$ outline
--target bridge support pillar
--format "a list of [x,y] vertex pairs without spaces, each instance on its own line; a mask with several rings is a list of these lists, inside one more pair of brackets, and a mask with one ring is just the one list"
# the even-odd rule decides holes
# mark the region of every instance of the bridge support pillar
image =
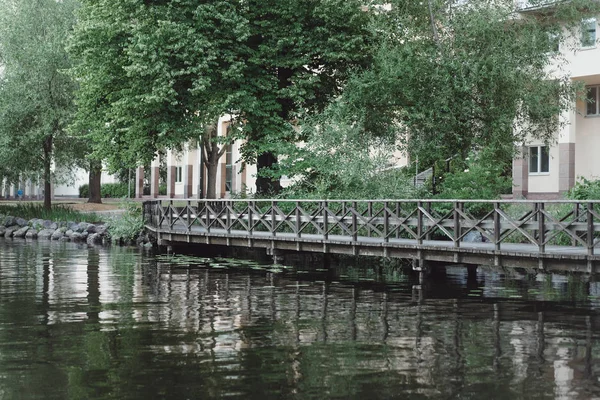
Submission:
[[278,249],[271,247],[266,249],[268,255],[272,257],[274,265],[275,264],[279,264],[283,263],[284,259],[284,255],[282,251]]
[[476,281],[477,279],[477,265],[473,264],[468,264],[466,265],[467,271],[467,280],[470,281]]
[[423,259],[413,259],[412,262],[412,270],[419,273],[419,282],[421,283],[430,275],[431,269],[429,263]]

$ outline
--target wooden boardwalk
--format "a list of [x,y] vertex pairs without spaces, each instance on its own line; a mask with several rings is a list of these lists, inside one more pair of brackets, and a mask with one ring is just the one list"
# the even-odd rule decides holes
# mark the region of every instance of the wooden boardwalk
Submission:
[[378,200],[194,200],[153,200],[144,202],[144,217],[147,229],[155,232],[160,243],[196,243],[231,246],[265,248],[271,255],[283,251],[298,251],[413,259],[417,268],[426,268],[429,261],[532,269],[538,271],[565,271],[595,273],[600,271],[600,212],[600,202],[548,201]]

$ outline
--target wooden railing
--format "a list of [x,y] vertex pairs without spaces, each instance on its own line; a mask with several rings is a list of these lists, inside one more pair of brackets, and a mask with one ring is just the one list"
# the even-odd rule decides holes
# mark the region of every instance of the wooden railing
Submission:
[[463,242],[476,239],[493,244],[495,250],[500,250],[504,243],[524,243],[536,245],[539,252],[543,253],[547,245],[555,245],[585,248],[591,256],[600,241],[600,202],[592,201],[584,202],[560,200],[552,201],[505,200],[492,201],[476,200],[238,200],[153,200],[144,202],[144,218],[147,225],[159,230],[193,232],[206,234],[219,233],[251,236],[256,235],[299,239],[309,237],[327,241],[334,237],[354,242],[376,239],[385,243],[399,239],[409,239],[420,245],[429,240],[448,241],[448,247],[459,248]]

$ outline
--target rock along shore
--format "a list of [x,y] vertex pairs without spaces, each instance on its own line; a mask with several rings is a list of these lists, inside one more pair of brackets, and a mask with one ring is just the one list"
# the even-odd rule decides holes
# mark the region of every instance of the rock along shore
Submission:
[[120,238],[112,238],[108,227],[105,223],[93,224],[85,222],[57,222],[48,220],[36,219],[27,220],[22,218],[10,216],[0,216],[0,237],[9,238],[21,238],[63,241],[84,242],[90,245],[108,244],[112,241],[120,244],[136,244],[148,248],[153,246],[153,241],[151,237],[141,232],[136,240],[130,243],[126,243]]

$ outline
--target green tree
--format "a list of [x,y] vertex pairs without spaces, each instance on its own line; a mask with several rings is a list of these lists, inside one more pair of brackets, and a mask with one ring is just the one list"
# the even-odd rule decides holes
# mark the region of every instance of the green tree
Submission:
[[346,0],[298,0],[283,2],[275,0],[254,0],[246,2],[245,13],[248,19],[250,34],[247,44],[247,62],[245,72],[245,90],[248,96],[241,110],[246,123],[247,145],[244,149],[245,159],[258,165],[257,189],[259,193],[277,192],[280,188],[277,177],[264,173],[277,165],[281,145],[295,143],[304,137],[299,136],[290,122],[297,121],[301,123],[306,117],[323,110],[341,91],[351,72],[370,65],[372,35],[368,28],[369,22],[375,14],[366,11],[364,1]]
[[[522,14],[515,13],[514,0],[469,1],[458,7],[455,1],[435,0],[424,2],[392,0],[388,12],[382,12],[373,27],[379,36],[372,67],[353,76],[349,81],[340,100],[346,110],[336,116],[339,125],[349,126],[367,136],[385,138],[398,145],[426,168],[441,160],[456,156],[462,161],[474,150],[486,149],[484,162],[502,164],[501,173],[508,176],[516,143],[521,143],[528,135],[549,141],[555,140],[561,111],[570,107],[577,92],[577,86],[564,74],[560,74],[562,61],[560,56],[551,54],[557,40],[563,42],[567,35],[576,34],[582,19],[599,11],[597,2],[581,1],[557,2],[548,6],[548,2],[532,1],[532,5],[547,4],[540,9]],[[553,62],[557,64],[553,76],[549,72]]]
[[[99,154],[114,168],[123,165],[148,164],[162,148],[179,148],[188,139],[201,139],[220,115],[231,114],[244,123],[236,134],[247,139],[243,155],[248,162],[256,162],[261,172],[277,163],[277,143],[298,139],[290,122],[322,108],[333,96],[337,95],[350,70],[365,63],[369,58],[368,33],[365,29],[369,14],[361,11],[359,0],[295,0],[287,2],[250,0],[152,2],[137,0],[83,0],[70,50],[78,62],[73,71],[80,84],[75,129],[89,130]],[[264,193],[279,189],[278,181],[259,173],[257,191]]]
[[63,166],[74,162],[73,154],[79,154],[79,142],[68,136],[66,128],[74,108],[72,100],[75,84],[63,71],[71,66],[64,48],[66,39],[74,21],[73,13],[77,3],[72,0],[57,1],[51,0],[0,0],[0,65],[4,68],[0,73],[0,159],[3,165],[9,165],[13,180],[16,175],[36,177],[41,170],[44,183],[44,207],[51,208],[51,165]]
[[[239,45],[247,36],[245,25],[238,6],[233,2],[217,1],[199,3],[195,1],[145,3],[141,1],[129,0],[120,2],[104,1],[83,1],[78,23],[69,50],[78,62],[72,71],[81,83],[77,98],[78,110],[73,129],[87,131],[95,144],[97,157],[106,159],[113,170],[124,166],[147,165],[164,149],[180,149],[185,142],[191,139],[200,140],[210,161],[223,155],[218,147],[209,146],[205,134],[221,115],[232,112],[240,101],[235,91],[242,81],[243,60],[237,55]],[[217,163],[208,163],[209,177],[216,173]]]

